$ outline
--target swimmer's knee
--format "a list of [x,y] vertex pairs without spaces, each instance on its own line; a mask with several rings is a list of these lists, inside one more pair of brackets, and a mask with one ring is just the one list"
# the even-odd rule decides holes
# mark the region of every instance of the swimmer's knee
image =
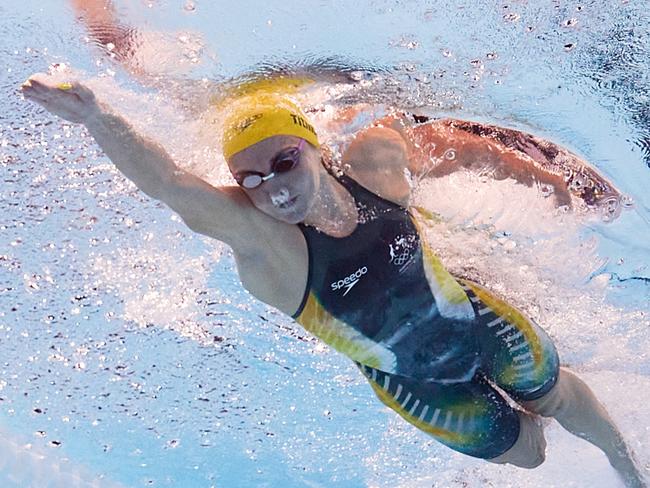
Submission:
[[535,469],[545,462],[545,452],[526,455],[526,457],[514,456],[510,456],[506,453],[502,455],[503,459],[497,458],[489,459],[486,461],[497,464],[510,464],[517,467],[527,469]]
[[566,402],[555,386],[552,390],[542,397],[536,400],[524,402],[520,403],[529,411],[544,417],[555,417],[565,409]]
[[514,458],[510,461],[506,461],[501,464],[510,464],[517,467],[525,469],[534,469],[542,465],[545,461],[545,452],[540,452],[538,453],[531,454],[524,458]]
[[560,368],[557,379],[554,385],[548,392],[538,399],[519,402],[529,411],[544,417],[555,417],[562,414],[566,409],[571,408],[572,385],[578,381],[582,383],[576,376],[564,368]]
[[495,458],[487,459],[488,462],[499,464],[511,464],[515,466],[527,469],[533,469],[539,466],[545,461],[546,441],[543,432],[543,428],[540,422],[531,415],[520,413],[520,430],[519,435],[514,445],[504,453]]

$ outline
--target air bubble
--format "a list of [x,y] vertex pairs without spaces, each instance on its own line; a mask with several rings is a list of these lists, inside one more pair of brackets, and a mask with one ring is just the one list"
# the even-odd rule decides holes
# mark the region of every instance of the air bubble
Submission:
[[618,215],[620,208],[619,200],[615,197],[610,197],[602,203],[602,217],[603,221],[608,222],[614,219]]
[[627,195],[622,195],[620,199],[620,203],[623,207],[628,208],[632,208],[635,204],[634,200],[631,196]]
[[409,50],[416,50],[419,46],[419,41],[404,35],[398,39],[390,42],[389,45],[399,47],[405,48]]
[[551,196],[554,192],[554,188],[552,185],[548,184],[544,184],[540,185],[539,190],[542,196],[546,198]]
[[584,176],[585,175],[581,175],[577,174],[570,183],[568,187],[570,191],[577,192],[581,190],[585,187],[587,182]]

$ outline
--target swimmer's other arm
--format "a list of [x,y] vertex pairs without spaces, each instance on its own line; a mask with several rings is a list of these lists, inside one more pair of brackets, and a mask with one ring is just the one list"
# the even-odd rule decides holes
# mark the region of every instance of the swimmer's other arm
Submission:
[[245,249],[252,236],[255,218],[251,218],[252,206],[240,189],[236,187],[215,187],[178,167],[164,149],[159,144],[138,134],[124,118],[110,112],[106,106],[97,102],[92,91],[80,83],[58,83],[50,76],[39,74],[30,78],[21,88],[25,97],[38,103],[52,113],[72,122],[84,124],[99,145],[119,170],[141,190],[149,196],[165,203],[180,216],[190,229],[225,242],[234,247]]
[[450,119],[440,119],[413,128],[414,138],[423,149],[428,159],[419,161],[419,174],[424,177],[441,177],[463,169],[498,180],[511,178],[522,184],[529,186],[546,184],[553,188],[557,205],[570,205],[571,199],[561,171],[548,152],[542,152],[537,144],[539,140],[522,132],[479,123]]
[[[368,162],[378,178],[387,176],[378,174],[378,169],[391,168],[391,182],[400,181],[398,171],[408,170],[411,182],[446,176],[457,171],[465,170],[484,175],[496,180],[511,178],[527,186],[546,184],[553,188],[557,205],[570,205],[571,199],[562,173],[545,154],[538,150],[532,143],[525,147],[514,143],[518,140],[514,135],[529,136],[518,131],[451,119],[435,119],[425,123],[413,125],[411,120],[399,114],[393,114],[376,121],[368,129],[361,131],[350,146],[350,151],[356,146],[367,150],[358,158],[356,154],[351,158]],[[360,153],[359,149],[350,152]]]
[[458,171],[465,170],[497,180],[510,178],[528,187],[539,186],[546,194],[553,193],[556,204],[571,207],[574,199],[580,199],[588,206],[595,206],[613,199],[620,200],[621,195],[615,187],[583,159],[557,144],[522,131],[477,122],[454,119],[434,119],[414,125],[411,116],[395,114],[375,121],[375,129],[398,132],[408,144],[408,162],[406,166],[414,180],[442,177]]
[[[414,173],[422,177],[439,177],[464,169],[498,180],[511,178],[527,186],[545,186],[552,191],[557,205],[572,206],[572,197],[583,200],[590,207],[612,197],[620,198],[620,193],[588,163],[568,150],[549,141],[521,131],[482,123],[452,119],[440,119],[408,128],[421,150],[410,159]],[[588,185],[579,184],[581,180],[589,181]]]

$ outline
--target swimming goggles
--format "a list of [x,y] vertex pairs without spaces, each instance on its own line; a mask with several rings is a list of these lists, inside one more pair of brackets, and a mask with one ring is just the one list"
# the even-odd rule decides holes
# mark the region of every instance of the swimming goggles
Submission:
[[303,147],[304,149],[305,140],[301,139],[298,145],[281,151],[271,160],[271,172],[267,175],[255,171],[237,173],[233,175],[237,183],[241,186],[247,189],[253,189],[258,187],[264,182],[272,178],[277,174],[287,172],[291,170],[298,164]]

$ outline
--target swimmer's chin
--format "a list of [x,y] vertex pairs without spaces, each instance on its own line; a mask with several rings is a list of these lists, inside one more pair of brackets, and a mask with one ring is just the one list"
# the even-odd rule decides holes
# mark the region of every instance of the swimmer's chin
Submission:
[[266,214],[275,219],[282,222],[290,224],[298,224],[303,222],[307,216],[307,212],[306,209],[300,209],[295,207],[291,207],[291,208],[283,210],[277,209],[275,208],[265,211]]
[[288,207],[284,208],[275,208],[271,216],[280,221],[290,224],[298,224],[304,222],[311,207],[307,205],[309,202],[296,195]]
[[276,219],[282,221],[286,223],[295,225],[304,222],[306,216],[306,212],[292,212],[284,215],[275,216]]

